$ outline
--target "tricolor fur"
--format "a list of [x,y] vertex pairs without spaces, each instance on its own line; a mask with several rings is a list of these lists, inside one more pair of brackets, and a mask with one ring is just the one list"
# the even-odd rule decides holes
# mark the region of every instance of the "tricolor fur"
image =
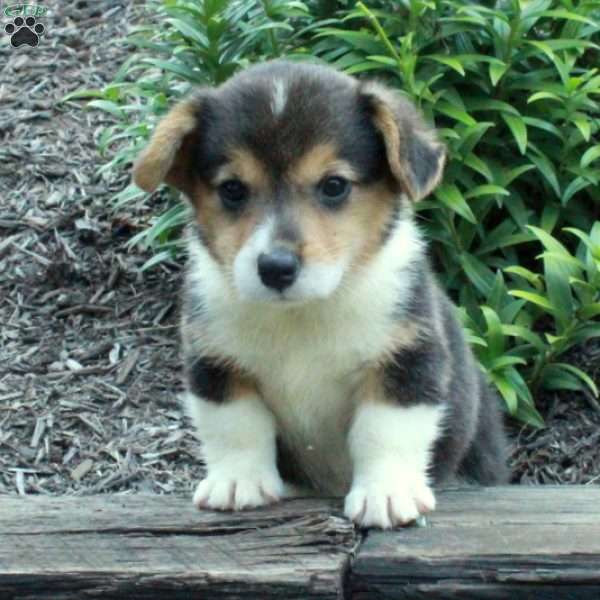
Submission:
[[412,203],[428,194],[441,179],[445,151],[411,105],[399,95],[378,84],[360,82],[327,68],[278,61],[247,70],[218,88],[201,90],[175,107],[160,124],[134,169],[138,185],[151,191],[163,180],[183,190],[191,202],[195,217],[188,231],[189,258],[184,293],[182,336],[188,383],[187,403],[201,439],[208,472],[194,495],[198,507],[237,509],[274,502],[299,485],[321,494],[346,494],[346,514],[361,526],[393,527],[435,507],[431,486],[459,478],[486,484],[506,481],[505,442],[495,395],[490,392],[466,344],[452,305],[434,281],[423,240],[414,220]]

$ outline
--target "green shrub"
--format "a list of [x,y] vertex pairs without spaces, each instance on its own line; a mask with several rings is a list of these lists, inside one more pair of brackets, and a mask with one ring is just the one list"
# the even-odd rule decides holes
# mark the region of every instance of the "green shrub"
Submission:
[[[101,91],[85,90],[69,97],[97,97],[88,106],[115,114],[119,122],[105,130],[98,145],[112,157],[103,170],[128,168],[156,121],[170,103],[197,84],[217,84],[248,64],[274,57],[325,61],[355,76],[377,77],[405,92],[436,125],[449,150],[449,160],[442,186],[418,207],[419,217],[433,243],[433,256],[442,281],[461,307],[461,313],[478,357],[505,400],[511,414],[534,425],[542,423],[531,396],[539,389],[583,389],[597,395],[596,385],[585,373],[565,362],[564,355],[573,346],[600,334],[600,187],[600,30],[599,0],[507,0],[477,4],[464,0],[384,0],[369,3],[276,1],[166,0],[154,3],[159,25],[135,29],[128,40],[140,50],[123,65],[114,82]],[[152,265],[177,248],[172,236],[184,220],[182,205],[176,204],[132,241],[157,249]],[[131,185],[117,196],[115,205],[143,201],[144,194]]]

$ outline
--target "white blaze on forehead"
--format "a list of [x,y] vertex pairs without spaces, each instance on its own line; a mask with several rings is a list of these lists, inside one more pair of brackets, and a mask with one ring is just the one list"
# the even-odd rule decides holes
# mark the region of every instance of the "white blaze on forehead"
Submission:
[[277,116],[283,113],[287,100],[287,89],[285,83],[282,79],[275,79],[273,82],[273,88],[271,102],[271,108],[274,115]]

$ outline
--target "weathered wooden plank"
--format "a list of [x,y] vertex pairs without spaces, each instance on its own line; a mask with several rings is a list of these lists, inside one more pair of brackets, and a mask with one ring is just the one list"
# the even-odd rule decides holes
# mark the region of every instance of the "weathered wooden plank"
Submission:
[[357,542],[351,524],[335,514],[331,502],[308,500],[292,501],[269,509],[230,514],[195,511],[188,499],[152,496],[100,496],[102,497],[0,499],[0,599],[5,600],[79,600],[90,598],[164,600],[227,598],[341,598],[344,576],[349,555]]
[[[505,488],[448,490],[438,494],[439,508],[426,527],[389,532],[369,532],[361,546],[351,526],[341,516],[341,500],[294,500],[268,509],[237,513],[196,512],[187,498],[148,496],[112,496],[45,498],[0,498],[0,600],[82,600],[86,598],[162,600],[229,598],[345,598],[377,600],[387,598],[444,599],[600,599],[600,487],[509,487]],[[348,558],[355,557],[349,570]]]
[[439,494],[439,510],[428,519],[428,527],[411,528],[391,533],[370,532],[363,543],[351,569],[349,589],[352,598],[358,600],[404,599],[451,600],[463,599],[558,600],[566,599],[593,600],[600,598],[600,487],[509,487],[448,491]]

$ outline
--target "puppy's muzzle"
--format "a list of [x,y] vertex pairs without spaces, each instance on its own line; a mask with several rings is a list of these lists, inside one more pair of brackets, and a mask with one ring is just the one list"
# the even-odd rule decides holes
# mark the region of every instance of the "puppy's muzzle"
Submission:
[[300,270],[301,263],[299,257],[293,252],[285,248],[276,248],[268,253],[261,253],[258,258],[258,274],[263,284],[267,287],[281,292],[292,284],[296,279]]

